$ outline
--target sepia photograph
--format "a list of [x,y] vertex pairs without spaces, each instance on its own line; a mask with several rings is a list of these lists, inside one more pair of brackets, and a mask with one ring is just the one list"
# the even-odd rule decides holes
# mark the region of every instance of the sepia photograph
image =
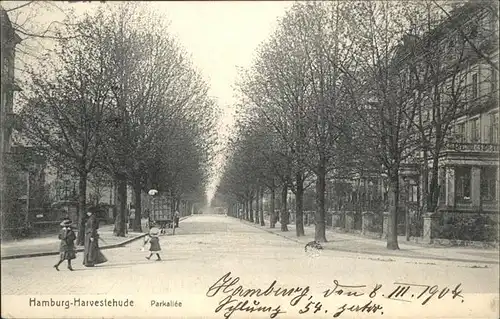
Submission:
[[37,1],[1,1],[1,87],[0,142],[1,318],[204,318],[208,319],[269,318],[450,318],[500,319],[499,4],[497,0],[165,1]]

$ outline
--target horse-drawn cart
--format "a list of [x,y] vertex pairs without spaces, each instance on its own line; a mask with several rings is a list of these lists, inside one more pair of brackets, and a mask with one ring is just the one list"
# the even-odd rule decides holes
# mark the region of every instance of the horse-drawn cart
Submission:
[[158,194],[152,198],[152,207],[151,212],[149,218],[149,223],[150,227],[157,226],[160,230],[160,234],[166,234],[167,229],[172,229],[172,235],[175,235],[175,231],[174,214],[171,208],[171,201],[169,196],[162,195]]

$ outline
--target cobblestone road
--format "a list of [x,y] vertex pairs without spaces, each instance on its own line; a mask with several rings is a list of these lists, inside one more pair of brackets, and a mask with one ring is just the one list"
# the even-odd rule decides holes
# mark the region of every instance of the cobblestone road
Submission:
[[[205,294],[210,286],[226,273],[241,277],[239,284],[249,287],[267,287],[274,280],[288,287],[304,287],[308,285],[317,294],[334,286],[334,279],[345,285],[365,285],[370,288],[378,283],[391,288],[396,281],[415,283],[451,289],[459,284],[468,301],[461,311],[468,311],[470,307],[481,306],[476,301],[470,303],[475,297],[498,293],[498,265],[478,266],[472,264],[443,261],[432,261],[410,258],[367,255],[335,251],[324,251],[317,259],[306,256],[302,245],[263,231],[226,216],[192,216],[183,221],[175,236],[161,237],[162,261],[149,261],[144,258],[149,253],[141,251],[142,242],[138,241],[121,248],[103,251],[110,262],[93,268],[86,268],[81,265],[82,255],[74,262],[75,271],[71,272],[62,266],[59,273],[52,266],[57,258],[53,256],[18,259],[2,261],[2,295],[24,303],[24,310],[31,315],[35,309],[27,308],[29,296],[50,295],[81,296],[85,295],[122,296],[144,301],[130,312],[116,313],[116,317],[166,317],[165,309],[159,309],[150,305],[151,298],[176,298],[185,302],[182,309],[169,309],[168,317],[199,317],[212,314],[224,295],[222,291],[214,298],[207,298]],[[94,316],[107,317],[100,311],[87,309],[83,313],[51,309],[52,312],[39,312],[40,316],[90,317]],[[449,297],[446,301],[439,300],[436,295],[433,306],[418,311],[440,306],[462,305]],[[286,318],[295,318],[298,314],[298,306],[291,307],[287,302],[281,302],[282,307],[288,307]],[[392,315],[398,314],[399,308],[407,305],[400,303],[386,306],[386,318],[391,307]],[[269,318],[269,313],[262,314],[253,313],[252,318]],[[247,318],[248,314],[235,312],[235,318]],[[14,309],[6,307],[4,298],[1,309]],[[222,313],[217,313],[215,318],[223,318]],[[495,299],[487,305],[494,305]],[[301,306],[308,303],[303,300]]]

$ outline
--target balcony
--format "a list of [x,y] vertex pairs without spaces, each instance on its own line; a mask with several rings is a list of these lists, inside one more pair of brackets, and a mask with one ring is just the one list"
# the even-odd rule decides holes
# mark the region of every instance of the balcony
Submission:
[[482,201],[481,206],[483,211],[496,212],[498,212],[499,205],[498,201]]
[[499,205],[498,201],[491,201],[481,200],[480,206],[475,206],[469,201],[458,201],[452,206],[448,206],[440,200],[438,207],[443,211],[451,211],[472,212],[476,212],[493,213],[498,212]]
[[494,153],[498,153],[500,148],[498,144],[476,143],[465,143],[455,142],[451,142],[447,144],[446,150],[450,151],[467,152],[479,152]]

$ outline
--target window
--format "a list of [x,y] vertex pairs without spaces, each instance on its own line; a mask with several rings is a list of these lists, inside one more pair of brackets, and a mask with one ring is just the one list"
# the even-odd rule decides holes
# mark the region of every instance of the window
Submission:
[[490,114],[489,118],[490,122],[489,131],[488,129],[489,136],[488,141],[489,139],[489,143],[494,144],[498,144],[498,124],[499,126],[498,119],[498,113],[494,113],[496,114]]
[[455,47],[455,41],[453,37],[451,37],[448,44],[449,48],[452,49]]
[[478,26],[477,24],[473,24],[470,29],[470,34],[471,38],[475,38],[478,34]]
[[409,187],[409,191],[408,198],[409,202],[418,202],[418,186],[414,184],[410,184]]
[[455,179],[456,193],[455,191],[456,201],[459,202],[470,201],[471,172],[470,167],[463,166],[461,167],[456,167],[455,172]]
[[402,71],[400,74],[400,77],[402,81],[402,85],[403,89],[407,89],[407,75],[406,71]]
[[481,167],[481,183],[480,190],[481,200],[489,201],[493,201],[497,200],[496,184],[497,182],[497,167]]
[[467,142],[466,141],[466,136],[465,123],[461,123],[457,125],[457,131],[456,131],[458,142],[463,143]]
[[473,73],[475,74],[472,74],[472,81],[471,85],[472,93],[472,98],[475,99],[478,97],[478,78],[477,73]]
[[7,57],[3,57],[2,60],[2,69],[1,74],[2,78],[8,79],[9,66],[9,62]]
[[479,118],[477,118],[472,120],[471,121],[471,141],[472,143],[476,143],[480,141],[480,134],[479,127],[480,129],[479,122]]
[[424,113],[424,122],[426,122],[430,120],[430,112],[429,110],[425,110]]
[[438,171],[439,181],[438,183],[439,187],[439,202],[441,203],[445,203],[446,197],[445,185],[446,183],[446,172],[444,168]]
[[491,84],[492,88],[492,92],[496,92],[498,89],[498,72],[494,69],[491,70],[492,74]]

